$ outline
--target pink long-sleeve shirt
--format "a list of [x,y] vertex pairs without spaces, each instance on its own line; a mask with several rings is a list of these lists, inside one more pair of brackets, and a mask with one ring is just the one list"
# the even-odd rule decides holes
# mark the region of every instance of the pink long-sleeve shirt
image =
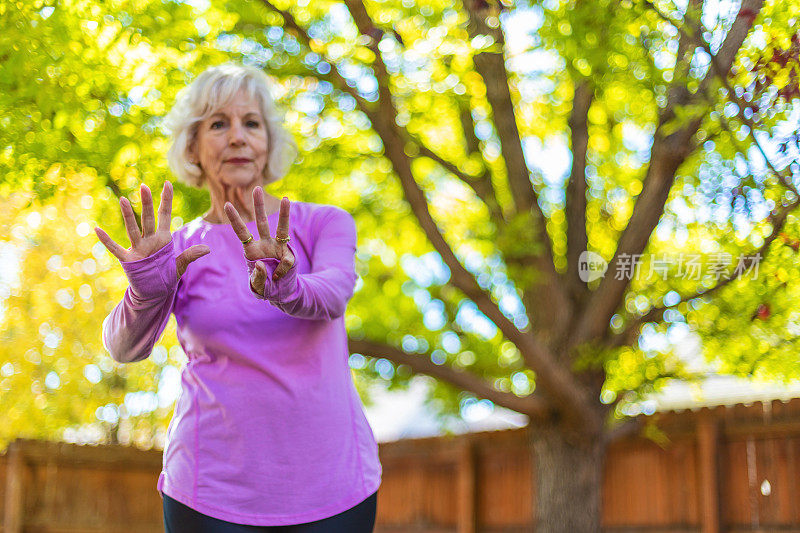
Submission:
[[[130,284],[122,300],[103,322],[103,342],[114,359],[121,362],[134,362],[148,357],[172,314],[176,317],[178,339],[189,360],[181,372],[182,387],[168,431],[158,490],[204,514],[227,521],[253,525],[288,525],[323,519],[347,510],[377,491],[382,475],[377,443],[367,421],[349,369],[344,312],[355,286],[356,229],[351,215],[337,207],[310,203],[292,202],[289,234],[296,264],[275,284],[270,278],[279,261],[265,258],[268,275],[264,299],[250,291],[248,277],[256,263],[245,259],[241,244],[230,225],[212,224],[198,218],[175,231],[172,242],[147,258],[122,264]],[[181,278],[177,281],[175,256],[195,243],[208,245],[212,252],[190,264]],[[278,213],[267,217],[272,231],[277,227]],[[255,221],[246,225],[257,236]]]

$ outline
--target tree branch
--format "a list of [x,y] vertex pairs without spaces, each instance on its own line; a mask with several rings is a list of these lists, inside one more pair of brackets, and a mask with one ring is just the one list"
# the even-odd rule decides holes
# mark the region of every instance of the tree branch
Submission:
[[448,383],[460,389],[471,391],[481,397],[489,400],[496,404],[527,415],[533,419],[545,417],[549,410],[548,402],[544,400],[534,393],[524,397],[520,397],[514,394],[498,390],[485,380],[469,372],[457,369],[447,365],[438,365],[432,362],[428,354],[413,355],[390,345],[373,341],[355,338],[348,338],[350,353],[359,353],[370,357],[387,359],[395,363],[408,365],[415,373],[427,375]]
[[523,333],[507,318],[492,300],[490,295],[480,287],[472,274],[464,268],[444,239],[430,214],[424,194],[415,180],[411,171],[410,163],[404,153],[400,136],[386,121],[378,119],[373,125],[384,140],[386,153],[399,177],[407,200],[427,237],[451,272],[451,283],[460,290],[475,303],[479,310],[497,325],[505,337],[517,346],[527,364],[537,374],[537,382],[558,407],[575,420],[584,421],[591,416],[589,395],[582,390],[576,380],[566,368],[559,366],[551,352],[538,340],[533,332]]
[[464,135],[466,144],[466,150],[468,155],[477,154],[482,154],[480,147],[480,142],[475,133],[475,124],[469,107],[459,102],[459,117]]
[[697,27],[690,31],[686,29],[685,25],[673,20],[659,9],[651,0],[644,0],[645,5],[652,10],[661,18],[675,27],[682,34],[679,43],[685,39],[701,47],[711,58],[712,68],[706,74],[701,83],[701,88],[698,92],[702,93],[715,74],[722,77],[726,78],[732,66],[736,55],[740,49],[755,19],[763,7],[763,0],[743,0],[738,13],[717,54],[713,54],[708,44],[699,33],[701,28],[698,20]]
[[505,67],[504,35],[500,26],[493,28],[486,23],[487,16],[494,15],[491,5],[481,0],[461,0],[470,19],[467,28],[471,39],[481,36],[490,36],[494,41],[493,47],[499,48],[498,53],[489,49],[474,54],[473,61],[476,70],[482,77],[486,90],[486,96],[492,111],[492,118],[500,143],[501,152],[507,171],[507,177],[517,213],[531,213],[533,217],[532,223],[538,227],[538,240],[542,243],[543,253],[537,254],[527,267],[533,267],[543,274],[544,278],[538,286],[530,288],[524,287],[523,301],[529,319],[552,347],[557,340],[560,332],[567,328],[571,314],[570,299],[564,277],[556,271],[553,253],[553,245],[547,230],[547,220],[538,202],[538,197],[532,184],[530,172],[525,159],[508,81],[509,74]]
[[587,187],[585,171],[589,136],[588,131],[588,113],[593,97],[593,90],[588,81],[583,80],[575,84],[572,113],[569,120],[572,148],[572,166],[566,193],[567,247],[567,277],[573,302],[579,306],[588,292],[586,284],[579,278],[579,258],[581,253],[589,248],[586,225],[586,214],[587,202],[586,195]]
[[[694,147],[691,138],[699,125],[699,121],[695,120],[687,127],[667,137],[660,135],[663,119],[656,133],[651,152],[650,163],[643,185],[642,191],[638,197],[628,223],[619,240],[614,257],[609,264],[607,272],[615,273],[623,263],[632,257],[641,254],[649,241],[651,235],[661,216],[678,168]],[[610,319],[620,304],[630,281],[625,276],[607,275],[601,280],[599,287],[591,294],[588,302],[580,314],[576,331],[571,343],[573,346],[602,336],[608,327]]]
[[469,106],[464,106],[460,100],[458,101],[459,111],[459,118],[461,123],[466,145],[466,150],[469,157],[478,156],[483,164],[484,171],[476,185],[486,192],[482,193],[488,198],[485,200],[491,211],[495,211],[493,217],[499,222],[506,220],[502,207],[498,203],[492,181],[492,176],[488,164],[480,147],[480,142],[475,133],[475,126]]
[[[664,124],[675,116],[675,107],[696,100],[697,96],[684,91],[671,91],[669,101],[660,118],[651,151],[650,163],[643,185],[642,191],[637,199],[630,219],[620,239],[613,259],[609,264],[609,271],[615,272],[623,261],[643,252],[661,216],[678,168],[694,149],[693,137],[703,118],[695,116],[688,124],[671,134],[665,135],[663,129]],[[581,314],[572,344],[575,345],[605,336],[610,319],[621,303],[630,281],[624,276],[606,276],[592,295],[585,309]],[[720,50],[720,65],[728,71],[738,50],[743,42],[755,16],[761,8],[762,0],[745,0]],[[704,95],[706,77],[699,93]]]
[[[488,8],[481,8],[476,0],[463,0],[464,7],[469,17],[468,31],[471,39],[485,35],[491,36],[501,52],[483,51],[473,55],[473,61],[477,72],[482,76],[486,89],[486,96],[491,108],[496,131],[500,140],[501,152],[507,169],[509,185],[518,212],[528,212],[533,208],[537,215],[545,220],[537,201],[537,196],[530,179],[530,173],[525,160],[508,83],[508,73],[505,68],[504,47],[504,36],[500,27],[490,28],[485,21],[485,17],[490,14]],[[552,249],[548,236],[547,247]],[[482,5],[490,6],[483,1]]]
[[[673,85],[679,84],[688,71],[694,54],[688,54],[689,50],[694,50],[695,46],[694,39],[686,33],[682,32],[679,37],[678,50],[676,57],[676,64],[673,73]],[[684,16],[684,20],[688,20],[693,29],[692,34],[696,34],[701,30],[702,18],[703,0],[689,0]],[[698,16],[693,21],[692,17],[696,12]]]
[[473,176],[459,170],[455,164],[448,161],[434,152],[423,143],[423,141],[416,136],[405,130],[408,140],[414,143],[417,147],[421,156],[426,157],[434,161],[451,174],[459,179],[472,189],[478,198],[486,205],[491,218],[494,222],[498,226],[503,224],[505,220],[498,204],[488,171],[481,176]]
[[[755,122],[746,118],[740,108],[738,117],[744,121],[749,130],[748,135],[758,149],[766,163],[769,169],[781,182],[786,188],[797,196],[800,196],[800,192],[791,180],[791,176],[777,170],[773,163],[768,157],[763,147],[754,134]],[[746,151],[740,147],[733,131],[725,117],[721,115],[719,118],[720,124],[725,131],[729,133],[734,144],[738,152],[747,157]],[[748,168],[750,167],[748,161]]]
[[[523,333],[504,315],[488,293],[481,288],[474,277],[461,263],[450,248],[430,214],[424,193],[414,178],[410,161],[404,150],[404,141],[396,122],[397,113],[388,90],[386,72],[380,54],[376,53],[377,78],[379,85],[379,111],[372,111],[362,98],[357,100],[383,142],[386,157],[391,161],[400,181],[405,197],[425,234],[451,272],[450,282],[474,302],[480,311],[496,324],[505,337],[517,346],[527,364],[536,374],[538,384],[551,402],[574,423],[588,427],[599,426],[591,394],[584,390],[568,369],[559,365],[553,355],[536,337],[534,332]],[[366,12],[359,0],[348,0],[347,6],[355,11],[353,16],[360,31],[370,31],[371,25],[365,18]],[[275,8],[268,0],[262,0],[265,4],[283,15],[286,21],[291,15]],[[308,41],[308,34],[294,23],[296,31]],[[345,85],[344,77],[338,76],[338,84]],[[554,271],[553,262],[548,262]]]
[[[361,0],[344,0],[346,5],[360,33],[370,39],[369,46],[376,57],[373,68],[378,83],[380,100],[382,104],[382,109],[391,110],[391,116],[395,118],[397,114],[393,105],[389,105],[392,101],[392,97],[389,87],[389,75],[378,46],[382,30],[378,29],[369,15],[364,4]],[[503,218],[497,216],[500,212],[491,182],[486,174],[482,177],[468,177],[453,164],[445,160],[428,147],[421,139],[402,127],[400,131],[417,145],[422,155],[435,161],[452,174],[468,185],[485,204],[496,223],[500,223]]]
[[732,58],[730,64],[721,63],[720,58],[712,54],[709,44],[696,32],[690,34],[683,25],[678,23],[659,10],[656,6],[652,5],[652,9],[663,19],[675,27],[680,33],[682,38],[690,39],[710,56],[712,69],[708,75],[715,74],[723,86],[729,99],[737,106],[737,117],[749,128],[749,135],[770,169],[781,181],[784,185],[796,195],[800,196],[800,192],[784,173],[778,171],[771,161],[759,140],[754,133],[757,128],[754,120],[745,115],[744,110],[748,107],[746,102],[736,94],[727,77],[732,64]]
[[[673,308],[682,303],[701,297],[707,297],[743,276],[744,271],[735,272],[733,274],[723,277],[713,286],[704,290],[699,290],[689,295],[681,295],[678,301],[674,304],[666,306],[658,306],[650,309],[642,315],[632,320],[623,331],[612,336],[608,345],[612,348],[632,343],[642,325],[648,322],[660,320],[666,310]],[[787,205],[779,207],[777,214],[773,218],[773,228],[760,247],[746,257],[756,257],[756,266],[765,260],[772,243],[779,235],[784,226],[788,216],[800,203],[800,196],[796,196],[794,201]]]
[[[736,18],[733,23],[716,55],[711,53],[710,49],[705,48],[711,59],[713,68],[709,71],[701,84],[701,91],[711,80],[715,74],[726,78],[731,69],[735,58],[750,30],[755,19],[763,7],[763,0],[743,0]],[[697,41],[703,41],[700,37]]]
[[[358,93],[356,89],[350,86],[333,61],[328,61],[331,66],[331,72],[324,78],[329,78],[332,84],[337,85],[339,89],[345,92],[355,99],[358,105],[365,113],[371,109],[371,104],[360,95]],[[283,19],[285,25],[300,37],[305,44],[311,48],[311,39],[306,30],[299,25],[296,20],[290,12],[279,8],[274,5],[268,0],[261,0],[262,3],[269,9],[279,14]]]

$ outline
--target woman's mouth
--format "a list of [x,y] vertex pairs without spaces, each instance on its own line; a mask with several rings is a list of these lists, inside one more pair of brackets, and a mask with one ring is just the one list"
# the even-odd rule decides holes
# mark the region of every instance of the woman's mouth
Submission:
[[249,163],[252,161],[250,159],[244,158],[233,158],[226,161],[227,163],[236,164],[244,164]]

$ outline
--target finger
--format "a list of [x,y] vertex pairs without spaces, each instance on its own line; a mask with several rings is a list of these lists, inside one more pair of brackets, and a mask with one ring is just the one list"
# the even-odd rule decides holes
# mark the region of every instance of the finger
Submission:
[[284,255],[279,264],[273,273],[273,281],[277,281],[283,277],[294,264],[294,259],[288,255]]
[[153,205],[152,194],[148,186],[142,183],[140,190],[142,205],[142,235],[147,236],[152,235],[155,231],[155,218]]
[[[234,206],[230,202],[226,202],[224,209],[233,229],[240,241],[247,241],[252,236]],[[255,242],[251,240],[250,242],[244,245],[245,246],[251,245]]]
[[254,270],[250,277],[250,286],[252,290],[261,296],[264,296],[265,285],[267,277],[267,271],[262,261],[257,262]]
[[122,196],[120,203],[123,219],[127,234],[131,243],[132,247],[135,247],[141,239],[141,234],[131,205],[128,199]]
[[187,268],[190,263],[211,252],[210,249],[207,245],[194,245],[183,251],[176,259],[176,268],[179,279]]
[[170,181],[165,181],[161,195],[158,217],[158,231],[170,231],[171,218],[173,191]]
[[276,232],[276,238],[285,238],[289,236],[289,227],[290,205],[289,197],[283,197],[281,201],[278,224]]
[[254,208],[258,232],[260,239],[270,239],[270,233],[265,206],[263,189],[260,187],[256,187],[253,192]]
[[95,227],[95,232],[102,244],[107,248],[110,253],[120,261],[124,260],[127,250],[116,243],[105,231],[98,227]]

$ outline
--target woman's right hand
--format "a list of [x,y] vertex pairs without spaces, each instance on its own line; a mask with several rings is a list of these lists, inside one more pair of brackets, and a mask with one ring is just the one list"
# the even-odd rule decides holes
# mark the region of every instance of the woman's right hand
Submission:
[[[95,231],[102,244],[121,262],[128,262],[143,259],[153,254],[168,244],[172,238],[170,228],[173,192],[170,181],[166,181],[162,190],[158,218],[158,224],[157,229],[151,192],[146,185],[142,184],[140,189],[142,202],[141,231],[137,224],[134,212],[128,199],[124,197],[120,198],[120,206],[125,227],[131,244],[130,248],[124,248],[118,244],[101,228],[96,227]],[[183,251],[176,259],[176,266],[178,279],[183,274],[190,263],[210,252],[209,246],[203,245],[194,245]]]

